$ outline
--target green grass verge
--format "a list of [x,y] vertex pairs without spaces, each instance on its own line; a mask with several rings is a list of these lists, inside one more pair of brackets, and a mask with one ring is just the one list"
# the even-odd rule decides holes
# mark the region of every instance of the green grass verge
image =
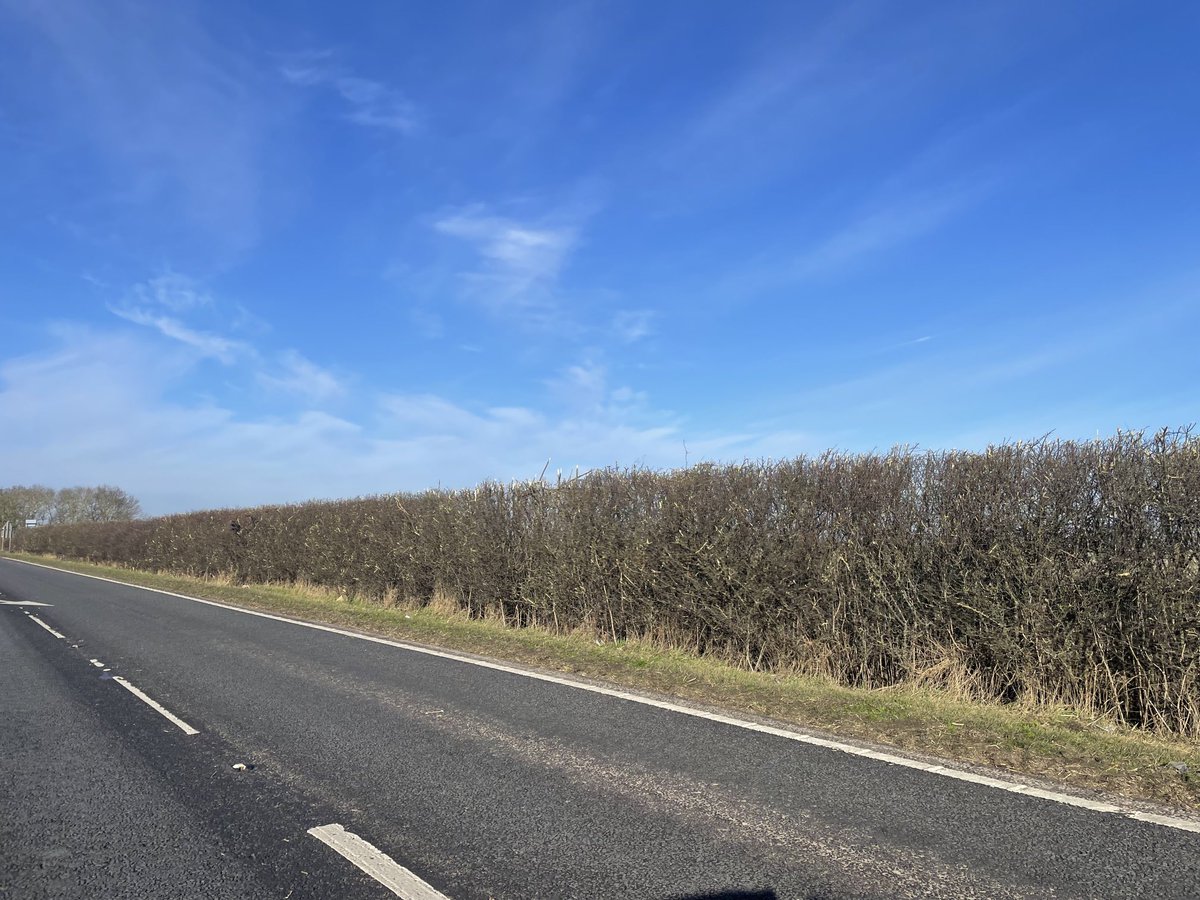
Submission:
[[900,687],[881,690],[847,688],[811,677],[757,673],[643,642],[598,642],[590,633],[557,634],[538,629],[517,629],[498,622],[473,620],[438,607],[394,608],[339,597],[334,591],[282,585],[234,585],[224,581],[169,575],[20,554],[5,555],[81,572],[418,643],[570,674],[731,711],[746,713],[849,738],[884,744],[907,751],[1053,781],[1079,789],[1156,802],[1194,814],[1200,809],[1200,742],[1123,727],[1070,709],[969,702],[938,692]]

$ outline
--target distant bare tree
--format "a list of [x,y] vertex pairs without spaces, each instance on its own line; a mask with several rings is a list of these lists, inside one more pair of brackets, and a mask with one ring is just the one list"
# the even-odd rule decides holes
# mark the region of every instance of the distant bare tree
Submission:
[[87,501],[87,494],[91,489],[80,486],[60,489],[55,496],[52,514],[49,519],[49,524],[65,524],[89,521],[86,515]]
[[56,494],[52,488],[37,485],[15,486],[0,489],[0,523],[9,521],[22,526],[26,520],[33,519],[40,523],[49,521],[54,513]]
[[109,522],[130,520],[140,515],[140,504],[136,499],[118,487],[103,485],[96,487],[81,486],[64,488],[57,491],[46,486],[16,486],[0,489],[0,522],[9,521],[22,526],[26,520],[35,520],[40,524],[71,524],[85,522]]
[[88,521],[126,521],[138,517],[141,512],[139,501],[118,487],[105,485],[93,489],[88,508]]

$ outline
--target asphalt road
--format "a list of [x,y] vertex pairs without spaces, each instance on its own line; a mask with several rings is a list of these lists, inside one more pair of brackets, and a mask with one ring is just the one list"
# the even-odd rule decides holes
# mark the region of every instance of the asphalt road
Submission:
[[[285,898],[504,897],[1200,897],[1200,834],[972,784],[592,692],[125,586],[0,560],[0,892],[0,897]],[[342,829],[371,845],[358,857],[369,873],[308,831],[337,825],[319,832],[335,842]],[[130,684],[197,733],[190,734],[126,687]]]

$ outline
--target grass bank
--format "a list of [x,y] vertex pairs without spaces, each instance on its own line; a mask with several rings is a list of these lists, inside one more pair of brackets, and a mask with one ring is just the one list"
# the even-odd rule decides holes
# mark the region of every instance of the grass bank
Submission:
[[513,628],[499,621],[470,619],[452,602],[415,607],[391,606],[351,599],[327,589],[292,585],[236,585],[227,579],[182,577],[18,553],[9,556],[91,574],[389,637],[570,674],[725,710],[771,719],[849,739],[888,745],[906,751],[1066,785],[1078,791],[1093,791],[1161,804],[1196,815],[1200,808],[1200,741],[1154,734],[1067,708],[965,701],[948,693],[902,686],[876,690],[849,688],[808,676],[753,672],[644,641],[599,641],[590,629],[561,634],[537,627]]

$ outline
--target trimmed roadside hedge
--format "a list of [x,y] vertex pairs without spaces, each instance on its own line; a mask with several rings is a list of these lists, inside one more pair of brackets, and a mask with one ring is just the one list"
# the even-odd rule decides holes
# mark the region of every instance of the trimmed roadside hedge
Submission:
[[826,453],[818,457],[734,465],[703,465],[677,471],[603,470],[556,483],[487,483],[471,489],[184,514],[123,523],[57,526],[21,532],[21,550],[189,575],[228,575],[245,582],[307,582],[331,586],[368,601],[424,603],[441,594],[474,616],[499,616],[516,625],[598,629],[614,639],[644,635],[760,669],[817,672],[851,685],[943,684],[982,699],[1055,701],[1113,714],[1130,723],[1185,734],[1200,734],[1200,442],[1186,430],[1125,434],[1091,442],[1049,440],[993,446],[984,452],[894,450],[885,454]]

